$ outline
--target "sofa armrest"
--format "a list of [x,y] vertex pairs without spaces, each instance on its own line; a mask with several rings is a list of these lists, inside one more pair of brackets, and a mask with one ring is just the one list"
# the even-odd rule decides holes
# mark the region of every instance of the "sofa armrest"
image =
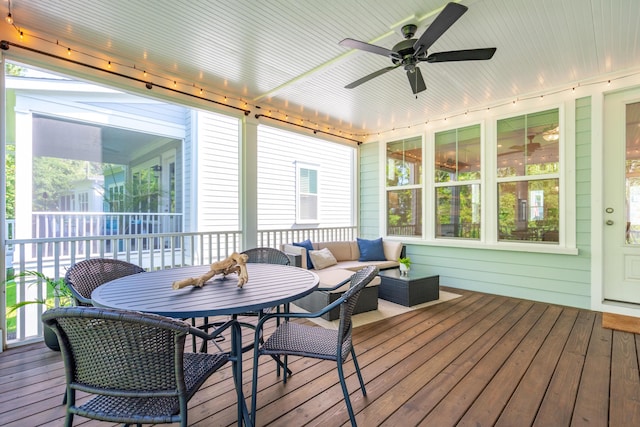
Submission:
[[281,245],[281,249],[288,257],[294,261],[294,265],[303,269],[307,269],[307,251],[305,248],[288,244]]

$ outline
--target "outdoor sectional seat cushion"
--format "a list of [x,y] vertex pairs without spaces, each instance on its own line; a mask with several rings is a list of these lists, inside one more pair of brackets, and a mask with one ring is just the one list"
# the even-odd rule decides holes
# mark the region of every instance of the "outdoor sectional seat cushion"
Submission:
[[[398,261],[403,247],[401,242],[383,241],[383,247],[386,260],[359,262],[360,254],[358,243],[354,241],[312,242],[314,250],[328,248],[338,263],[322,269],[314,269],[320,280],[319,288],[330,288],[348,279],[357,271],[368,265],[374,265],[381,269],[385,269],[398,267]],[[317,291],[293,303],[310,312],[318,311],[338,298],[349,288],[350,282],[332,291]],[[378,302],[378,287],[381,278],[377,276],[363,289],[353,314],[376,310]],[[302,268],[307,268],[307,250],[303,247],[285,244],[280,249],[285,253],[296,256]],[[336,320],[339,315],[339,309],[322,316],[327,320]]]
[[[402,249],[402,243],[395,241],[388,241],[382,240],[383,248],[386,260],[370,261],[359,261],[360,255],[360,250],[356,241],[311,242],[315,251],[325,248],[329,249],[338,262],[336,264],[321,270],[314,270],[320,275],[325,271],[335,269],[346,269],[355,272],[369,265],[374,265],[381,269],[395,268],[399,266],[398,259],[400,257]],[[300,267],[307,268],[307,249],[289,244],[283,244],[280,249],[287,254],[296,255],[300,255]]]

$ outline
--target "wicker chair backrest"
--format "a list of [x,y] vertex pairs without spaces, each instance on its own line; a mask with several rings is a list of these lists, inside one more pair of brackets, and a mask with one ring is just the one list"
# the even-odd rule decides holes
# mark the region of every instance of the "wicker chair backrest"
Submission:
[[287,255],[283,252],[274,248],[262,247],[260,248],[255,248],[247,250],[241,253],[248,255],[248,263],[264,263],[271,264],[290,265],[290,261]]
[[[88,299],[91,299],[91,293],[99,286],[109,281],[134,274],[140,273],[145,271],[143,268],[131,263],[120,260],[101,258],[95,258],[81,261],[72,266],[67,272],[65,276],[65,280],[68,286],[72,286],[79,294]],[[89,305],[83,304],[78,302],[78,305]]]
[[341,350],[344,361],[351,349],[352,344],[351,340],[352,334],[352,315],[356,304],[362,289],[374,279],[378,273],[378,268],[374,266],[368,266],[358,271],[352,276],[350,288],[343,295],[344,303],[340,305],[340,319],[338,329],[338,335],[339,339],[338,346]]
[[117,395],[126,395],[128,391],[139,394],[167,393],[176,395],[178,390],[184,391],[185,387],[182,372],[182,356],[186,336],[189,330],[189,325],[182,321],[146,313],[86,307],[65,307],[46,311],[42,316],[43,322],[56,330],[64,358],[69,361],[65,366],[73,367],[67,372],[69,383],[80,389],[93,388]]

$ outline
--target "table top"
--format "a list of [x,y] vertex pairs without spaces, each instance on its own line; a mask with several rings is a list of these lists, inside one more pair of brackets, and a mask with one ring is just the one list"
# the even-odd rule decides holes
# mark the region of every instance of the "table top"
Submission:
[[224,278],[220,275],[216,275],[201,288],[190,286],[176,290],[172,289],[172,283],[177,280],[200,276],[209,270],[209,265],[176,268],[136,274],[117,279],[104,284],[93,291],[91,298],[95,306],[147,312],[178,318],[200,317],[222,315],[230,315],[259,310],[296,300],[312,292],[318,287],[319,281],[318,276],[313,272],[296,267],[270,264],[246,264],[249,280],[241,289],[237,287],[237,274],[232,274]]
[[425,278],[438,276],[438,274],[435,274],[427,268],[415,267],[412,266],[409,270],[406,276],[401,275],[399,268],[381,270],[378,274],[382,277],[380,278],[384,277],[398,280],[409,281],[424,279]]

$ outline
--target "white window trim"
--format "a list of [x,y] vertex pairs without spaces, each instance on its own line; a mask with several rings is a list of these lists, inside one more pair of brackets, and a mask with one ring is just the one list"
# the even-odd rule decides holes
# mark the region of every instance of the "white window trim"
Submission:
[[[380,228],[388,239],[400,239],[404,242],[418,245],[469,248],[478,249],[577,255],[576,238],[575,135],[575,98],[548,97],[553,99],[544,101],[534,100],[504,107],[493,113],[487,112],[484,120],[472,121],[453,120],[447,126],[429,127],[420,134],[406,132],[381,140],[379,149],[380,163],[380,203],[381,209]],[[497,124],[498,120],[525,114],[530,114],[558,107],[560,131],[559,162],[560,197],[559,240],[558,244],[553,244],[526,242],[498,241],[497,230],[497,195],[496,152]],[[481,240],[472,240],[452,238],[435,238],[435,179],[429,171],[433,171],[435,133],[473,125],[481,124],[481,205]],[[386,144],[399,139],[422,136],[423,144],[423,210],[424,216],[422,237],[396,236],[388,236],[386,229],[387,208],[386,203]],[[536,180],[544,176],[535,176]]]
[[[321,208],[320,207],[320,168],[318,164],[305,163],[296,161],[296,175],[295,179],[296,185],[296,224],[316,224],[321,222],[320,217]],[[317,175],[316,212],[316,219],[302,219],[300,216],[300,210],[301,204],[300,197],[301,193],[300,188],[300,170],[302,169],[315,170]]]
[[[416,184],[397,186],[387,186],[387,144],[393,142],[409,139],[417,138],[421,138],[421,146],[423,155],[423,175],[425,173],[424,163],[425,153],[425,134],[418,134],[405,132],[384,140],[380,147],[380,155],[381,187],[380,206],[382,206],[382,211],[380,217],[380,229],[383,230],[383,234],[391,240],[396,239],[409,240],[424,241],[426,236],[425,233],[429,228],[425,226],[428,219],[429,213],[425,211],[426,201],[425,189],[427,185],[425,179],[424,175],[421,178],[422,184]],[[388,199],[387,194],[389,191],[400,190],[410,190],[415,189],[422,191],[422,211],[424,216],[422,224],[422,236],[388,236],[387,223],[387,214],[389,210],[387,204]]]

